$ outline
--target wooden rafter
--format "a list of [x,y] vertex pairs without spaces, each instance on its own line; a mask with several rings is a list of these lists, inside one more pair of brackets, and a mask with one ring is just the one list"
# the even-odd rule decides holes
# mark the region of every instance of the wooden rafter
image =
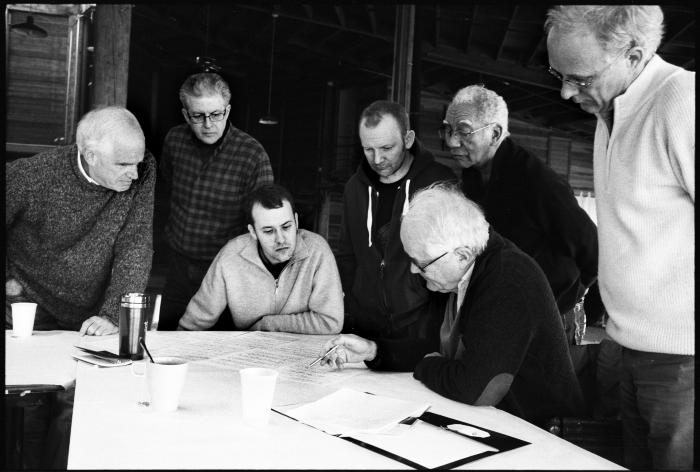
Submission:
[[500,60],[502,57],[503,50],[508,38],[509,33],[512,27],[517,14],[519,6],[515,4],[512,11],[510,18],[504,32],[503,33],[501,41],[498,49],[496,55],[496,59]]

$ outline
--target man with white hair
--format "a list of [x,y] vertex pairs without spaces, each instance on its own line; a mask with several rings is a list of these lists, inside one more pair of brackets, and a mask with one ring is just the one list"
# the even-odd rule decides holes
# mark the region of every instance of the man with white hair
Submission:
[[509,137],[508,126],[508,108],[502,97],[481,85],[472,85],[458,91],[448,106],[441,134],[453,158],[462,166],[462,186],[466,196],[482,207],[490,224],[503,236],[509,239],[538,263],[547,277],[566,327],[569,343],[573,343],[574,335],[573,308],[596,279],[598,250],[595,224],[578,204],[568,183],[541,160]]
[[38,303],[34,328],[40,330],[77,330],[86,335],[106,335],[118,332],[119,297],[125,292],[141,292],[146,288],[152,261],[152,229],[155,174],[155,159],[145,148],[144,135],[138,122],[131,112],[122,107],[106,107],[88,112],[77,125],[76,144],[52,149],[29,158],[18,159],[6,164],[6,327],[11,327],[11,303],[21,301]]
[[[119,298],[124,293],[145,291],[152,263],[152,231],[154,188],[156,176],[155,159],[145,147],[144,135],[136,118],[125,108],[113,106],[90,111],[77,123],[76,144],[54,148],[31,157],[6,163],[6,329],[12,327],[11,302],[37,302],[34,330],[79,330],[81,335],[108,335],[118,332]],[[25,412],[26,437],[44,437],[46,417],[51,413],[46,445],[28,444],[26,457],[31,457],[30,468],[66,468],[74,392],[74,388],[56,393],[56,400],[51,412],[45,406],[29,407]]]
[[663,13],[660,7],[649,5],[570,5],[551,8],[545,24],[551,73],[562,81],[561,97],[575,102],[597,118],[593,157],[599,243],[599,282],[602,299],[610,318],[605,331],[622,347],[620,387],[626,467],[642,469],[693,469],[694,420],[695,256],[695,73],[667,63],[656,54],[663,32]]
[[337,368],[348,362],[366,362],[369,367],[381,370],[414,370],[413,376],[431,389],[449,398],[469,404],[496,406],[539,425],[554,416],[578,416],[583,409],[583,398],[568,352],[555,301],[544,274],[532,259],[490,227],[479,207],[465,197],[456,185],[441,182],[415,193],[401,224],[400,235],[403,246],[411,261],[411,271],[425,278],[428,290],[446,293],[442,325],[432,338],[432,343],[418,344],[412,338],[404,341],[377,339],[369,340],[353,335],[342,335],[332,339],[322,347],[324,352],[334,345],[341,345],[323,361]]

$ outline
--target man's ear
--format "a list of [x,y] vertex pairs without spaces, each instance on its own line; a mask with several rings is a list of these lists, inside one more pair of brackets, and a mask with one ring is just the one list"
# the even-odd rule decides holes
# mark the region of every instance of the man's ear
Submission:
[[297,228],[297,230],[299,229],[298,216],[299,215],[295,212],[294,214],[295,224]]
[[492,143],[494,144],[498,143],[503,133],[503,130],[500,124],[494,124],[492,128]]
[[96,154],[93,150],[89,149],[84,149],[86,150],[81,151],[81,155],[85,160],[88,165],[88,166],[93,167],[95,166],[97,162],[97,158]]
[[189,123],[190,121],[190,119],[186,109],[184,108],[182,108],[181,111],[186,122]]
[[470,262],[472,257],[473,257],[473,254],[471,250],[465,246],[461,246],[455,249],[455,251],[460,258],[460,262],[463,262],[465,265]]
[[248,223],[247,228],[252,237],[257,241],[257,239],[258,239],[253,226],[250,223],[249,225]]
[[632,69],[639,67],[639,65],[644,63],[645,55],[645,51],[641,47],[637,46],[633,46],[628,51],[626,60],[628,61]]
[[415,140],[415,132],[412,130],[408,130],[406,133],[404,140],[406,149],[410,149],[412,146]]

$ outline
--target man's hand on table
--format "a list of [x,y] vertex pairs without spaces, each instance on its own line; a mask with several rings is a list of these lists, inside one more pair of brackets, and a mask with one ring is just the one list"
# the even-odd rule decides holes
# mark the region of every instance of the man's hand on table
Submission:
[[373,360],[376,356],[377,347],[376,343],[353,334],[342,334],[332,339],[325,343],[319,355],[322,356],[330,349],[338,344],[338,348],[323,359],[321,363],[335,368],[342,369],[345,363],[354,363]]
[[6,296],[10,297],[11,296],[17,296],[21,295],[23,289],[21,284],[15,279],[11,278],[11,279],[6,280]]
[[99,316],[92,316],[83,322],[79,333],[81,336],[86,335],[100,336],[118,333],[118,326],[114,325],[108,318]]

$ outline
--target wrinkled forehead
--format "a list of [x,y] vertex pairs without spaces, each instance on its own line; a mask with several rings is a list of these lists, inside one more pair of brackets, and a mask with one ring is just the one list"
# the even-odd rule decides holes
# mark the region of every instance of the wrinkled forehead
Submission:
[[444,121],[449,125],[454,127],[459,124],[464,124],[473,126],[478,122],[478,118],[476,114],[476,110],[473,104],[469,102],[464,102],[460,103],[452,103],[449,105],[445,115]]
[[115,160],[140,162],[143,158],[145,150],[145,143],[142,137],[136,133],[125,132],[117,137],[106,137],[100,144],[100,149],[106,157]]

